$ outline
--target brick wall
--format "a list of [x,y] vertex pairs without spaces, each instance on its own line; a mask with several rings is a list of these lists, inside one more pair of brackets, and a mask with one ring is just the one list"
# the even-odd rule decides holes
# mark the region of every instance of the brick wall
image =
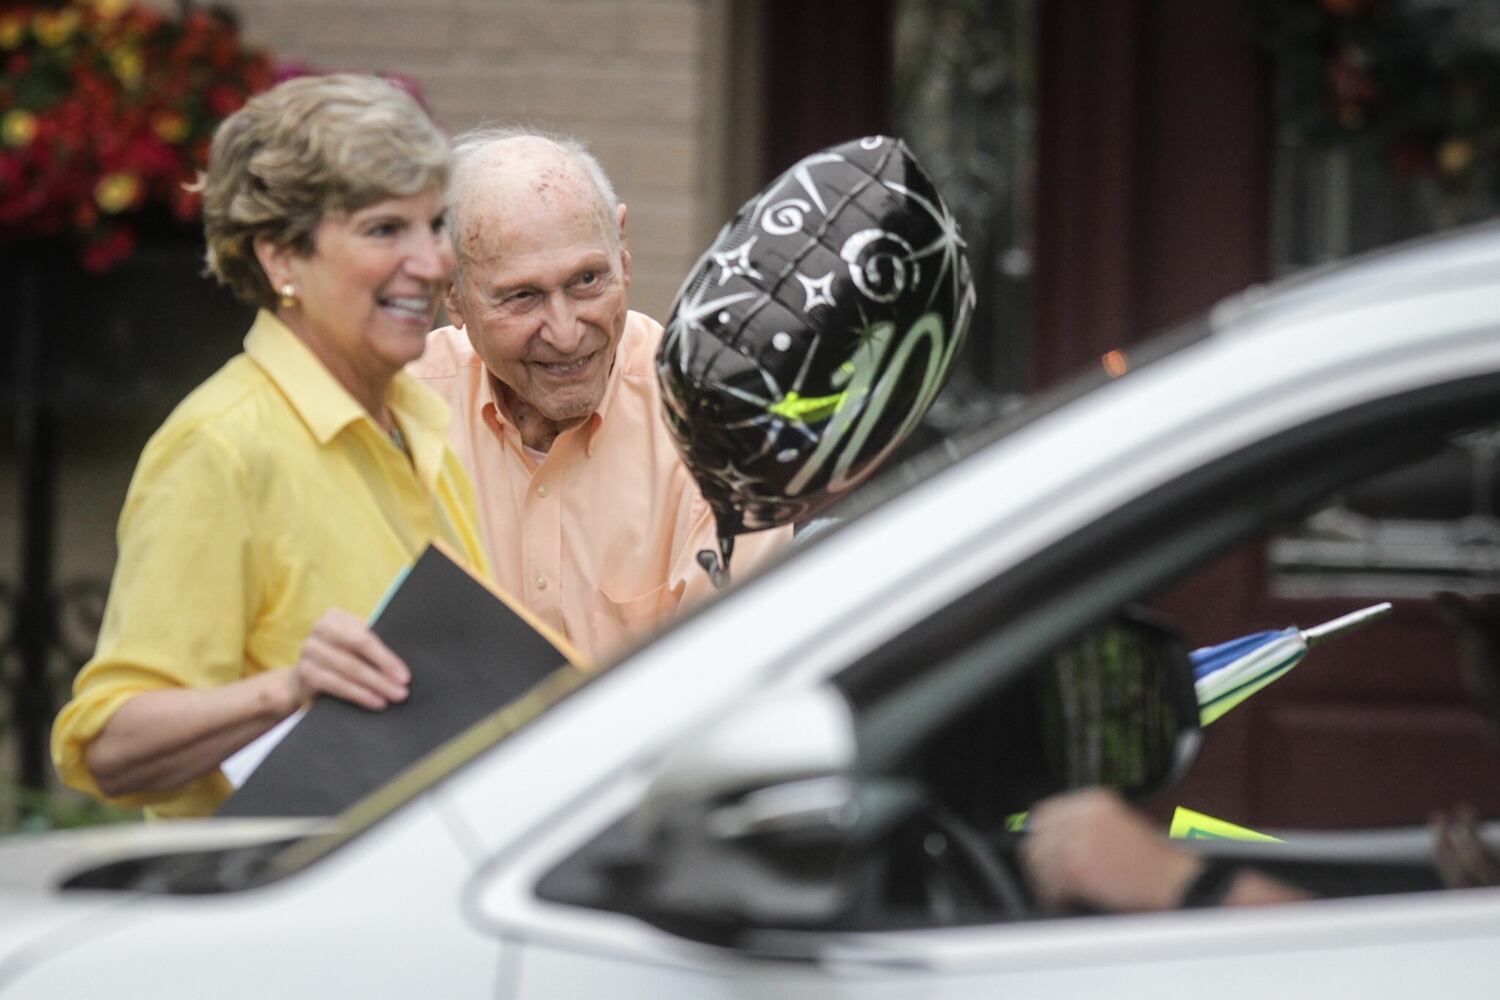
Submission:
[[679,283],[732,207],[724,196],[721,96],[726,88],[719,42],[729,0],[236,0],[246,38],[283,61],[303,61],[323,70],[396,71],[418,80],[439,122],[454,132],[486,121],[501,120],[572,134],[586,141],[603,163],[630,209],[628,231],[634,262],[633,306],[663,319]]

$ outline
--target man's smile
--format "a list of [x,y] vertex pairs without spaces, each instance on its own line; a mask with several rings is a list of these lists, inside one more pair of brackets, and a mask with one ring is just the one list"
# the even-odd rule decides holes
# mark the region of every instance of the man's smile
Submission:
[[557,379],[570,379],[586,373],[600,352],[596,350],[579,358],[565,361],[553,362],[533,361],[529,363],[541,371],[546,377]]

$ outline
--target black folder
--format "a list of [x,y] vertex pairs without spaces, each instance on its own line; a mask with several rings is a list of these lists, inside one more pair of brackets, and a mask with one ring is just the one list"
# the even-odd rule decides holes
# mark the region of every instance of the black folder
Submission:
[[374,712],[333,697],[318,697],[304,716],[273,749],[217,812],[222,816],[331,816],[339,813],[465,729],[513,701],[558,669],[573,669],[562,640],[555,643],[439,548],[430,545],[396,586],[373,622],[373,631],[409,666],[412,676],[407,701]]

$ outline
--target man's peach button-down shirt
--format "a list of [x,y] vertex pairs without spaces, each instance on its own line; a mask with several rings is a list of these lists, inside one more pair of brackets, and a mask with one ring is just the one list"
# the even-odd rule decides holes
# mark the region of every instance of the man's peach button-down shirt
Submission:
[[[482,532],[497,583],[564,636],[596,665],[607,661],[629,644],[642,639],[681,608],[714,592],[696,554],[717,547],[714,516],[678,453],[663,422],[654,362],[663,327],[634,311],[629,316],[601,405],[589,419],[560,435],[545,455],[525,448],[504,407],[497,405],[491,379],[463,330],[448,326],[431,333],[425,355],[408,370],[447,401],[455,413],[449,441],[475,483]],[[735,577],[746,576],[791,540],[790,527],[738,536],[731,563]]]

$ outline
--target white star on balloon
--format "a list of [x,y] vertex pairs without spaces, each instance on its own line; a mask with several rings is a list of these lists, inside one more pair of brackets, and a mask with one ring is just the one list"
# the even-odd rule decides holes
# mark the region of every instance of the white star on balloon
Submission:
[[722,483],[733,493],[756,499],[762,499],[761,494],[753,488],[764,480],[760,478],[752,476],[739,469],[732,460],[727,460],[722,468],[703,464],[704,472]]
[[927,211],[938,227],[940,236],[911,255],[914,262],[935,253],[940,254],[940,264],[927,305],[931,306],[945,275],[952,274],[954,301],[962,308],[967,304],[965,295],[966,269],[959,267],[965,260],[962,254],[967,245],[959,232],[958,222],[945,204],[933,202],[897,182],[887,181],[885,186],[907,197]]
[[667,327],[665,351],[675,347],[680,352],[679,371],[687,372],[692,339],[686,335],[691,331],[707,331],[701,321],[706,317],[717,313],[726,307],[754,297],[759,293],[751,292],[735,293],[704,302],[706,283],[700,283],[698,287],[689,292],[679,303]]
[[758,236],[752,236],[748,241],[731,250],[727,249],[713,254],[714,262],[722,269],[718,282],[720,286],[725,285],[732,276],[746,276],[762,281],[762,276],[749,261],[749,253]]
[[806,297],[804,308],[804,313],[810,313],[813,308],[820,305],[834,305],[835,301],[831,293],[831,287],[835,272],[831,271],[820,278],[813,279],[798,272],[796,277],[803,287]]

